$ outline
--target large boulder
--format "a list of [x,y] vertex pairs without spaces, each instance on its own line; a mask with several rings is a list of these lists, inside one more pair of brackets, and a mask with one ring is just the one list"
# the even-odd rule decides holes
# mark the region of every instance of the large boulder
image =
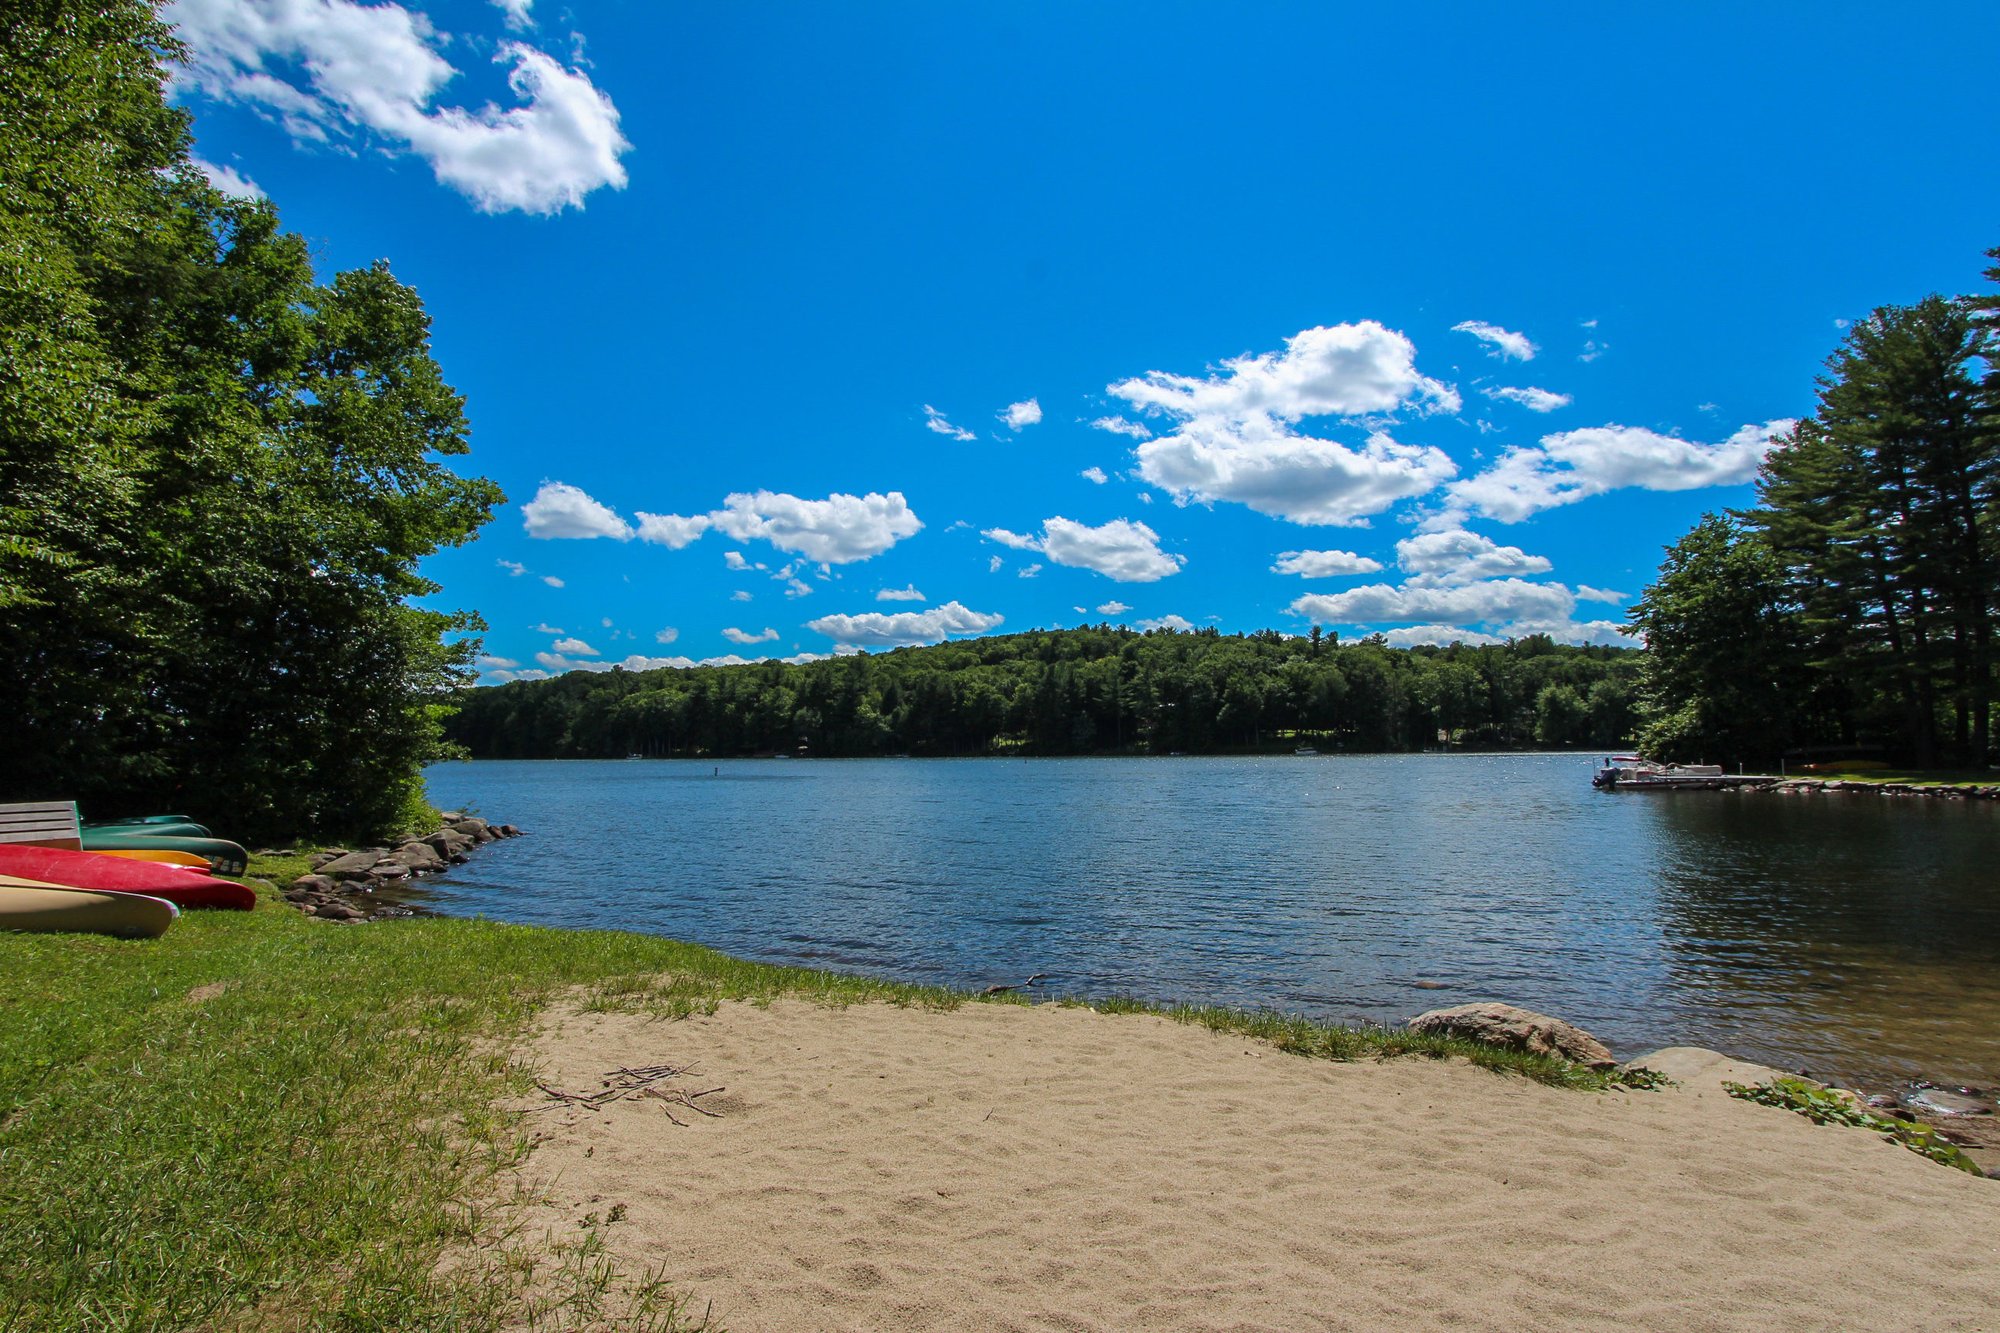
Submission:
[[430,873],[443,869],[447,863],[435,848],[421,841],[411,841],[402,845],[387,858],[406,866],[414,873]]
[[420,840],[438,853],[441,858],[453,861],[463,860],[474,843],[472,838],[452,830],[440,830]]
[[380,850],[372,849],[349,853],[315,868],[318,873],[335,879],[365,876],[381,859],[383,854]]
[[1617,1062],[1607,1047],[1592,1035],[1560,1019],[1504,1003],[1484,1002],[1431,1011],[1412,1019],[1408,1025],[1411,1031],[1468,1039],[1490,1045],[1563,1058],[1601,1070],[1614,1068]]

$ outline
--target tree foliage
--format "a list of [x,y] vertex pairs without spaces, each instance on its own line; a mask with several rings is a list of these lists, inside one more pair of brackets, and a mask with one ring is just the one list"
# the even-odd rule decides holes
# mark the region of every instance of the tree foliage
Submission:
[[173,41],[147,5],[128,0],[88,6],[29,0],[0,17],[0,649],[11,666],[0,687],[14,742],[0,787],[5,799],[76,795],[94,809],[184,808],[246,835],[376,827],[392,820],[416,790],[418,766],[440,752],[439,712],[464,677],[472,646],[443,636],[478,627],[473,616],[416,609],[409,600],[437,590],[415,571],[423,556],[469,538],[502,497],[490,482],[456,476],[438,457],[466,452],[464,407],[430,355],[422,302],[382,264],[319,282],[302,239],[283,231],[269,202],[225,198],[188,162],[186,117],[164,102],[162,63]]
[[1006,635],[811,662],[582,673],[471,690],[448,729],[476,758],[698,756],[799,752],[822,756],[1216,752],[1313,746],[1357,750],[1416,750],[1447,744],[1479,746],[1620,744],[1630,735],[1638,653],[1628,649],[1565,647],[1537,635],[1507,645],[1393,649],[1374,637],[1349,645],[1264,631],[1246,636],[1101,626]]
[[1820,381],[1817,413],[1776,444],[1760,471],[1757,506],[1728,521],[1711,517],[1675,547],[1632,618],[1649,643],[1646,742],[1664,758],[1711,757],[1768,764],[1788,751],[1877,749],[1922,766],[1989,759],[1995,678],[1993,627],[2000,604],[2000,383],[1993,371],[2000,343],[2000,299],[1928,297],[1910,306],[1884,306],[1852,328]]

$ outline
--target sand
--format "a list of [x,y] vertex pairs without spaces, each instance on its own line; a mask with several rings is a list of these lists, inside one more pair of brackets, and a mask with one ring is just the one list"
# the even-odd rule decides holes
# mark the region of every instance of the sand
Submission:
[[699,1099],[718,1119],[649,1099],[534,1111],[526,1122],[545,1137],[524,1168],[547,1198],[533,1221],[566,1235],[593,1214],[612,1254],[631,1268],[655,1267],[730,1330],[1507,1329],[2000,1329],[2000,1184],[1941,1167],[1870,1134],[1727,1098],[1718,1082],[1761,1072],[1691,1048],[1654,1058],[1684,1082],[1664,1092],[1567,1093],[1451,1061],[1323,1062],[1149,1016],[976,1004],[946,1014],[874,1004],[836,1010],[789,1001],[677,1021],[562,1012],[548,1020],[533,1054],[550,1086],[589,1092],[619,1066],[694,1065],[664,1087],[725,1090]]

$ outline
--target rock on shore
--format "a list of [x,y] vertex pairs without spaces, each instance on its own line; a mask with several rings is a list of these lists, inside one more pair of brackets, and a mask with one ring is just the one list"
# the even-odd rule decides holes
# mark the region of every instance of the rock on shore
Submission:
[[439,829],[392,847],[380,846],[355,850],[329,849],[312,857],[313,873],[298,878],[284,890],[284,897],[307,915],[334,921],[358,921],[415,914],[408,905],[375,896],[376,890],[437,873],[468,860],[472,851],[485,843],[522,834],[513,824],[498,824],[461,812],[447,812]]
[[1483,1002],[1430,1011],[1411,1020],[1407,1026],[1413,1031],[1466,1039],[1490,1045],[1563,1058],[1600,1070],[1615,1068],[1617,1062],[1608,1048],[1591,1034],[1563,1020],[1500,1002]]
[[1785,778],[1753,789],[1767,793],[1786,795],[1832,793],[1870,793],[1883,796],[1917,796],[1951,800],[2000,800],[2000,784],[1948,783],[1913,783],[1831,779]]

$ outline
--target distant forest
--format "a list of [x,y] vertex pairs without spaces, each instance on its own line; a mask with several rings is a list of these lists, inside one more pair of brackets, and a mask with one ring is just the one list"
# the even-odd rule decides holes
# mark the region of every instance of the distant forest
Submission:
[[1565,646],[1536,634],[1503,645],[1393,648],[1377,637],[1340,645],[1335,636],[1152,631],[1103,626],[997,636],[810,662],[575,673],[468,690],[447,734],[477,758],[690,757],[777,753],[822,756],[1252,752],[1302,746],[1349,751],[1415,751],[1434,747],[1616,746],[1631,735],[1641,653],[1633,649]]

